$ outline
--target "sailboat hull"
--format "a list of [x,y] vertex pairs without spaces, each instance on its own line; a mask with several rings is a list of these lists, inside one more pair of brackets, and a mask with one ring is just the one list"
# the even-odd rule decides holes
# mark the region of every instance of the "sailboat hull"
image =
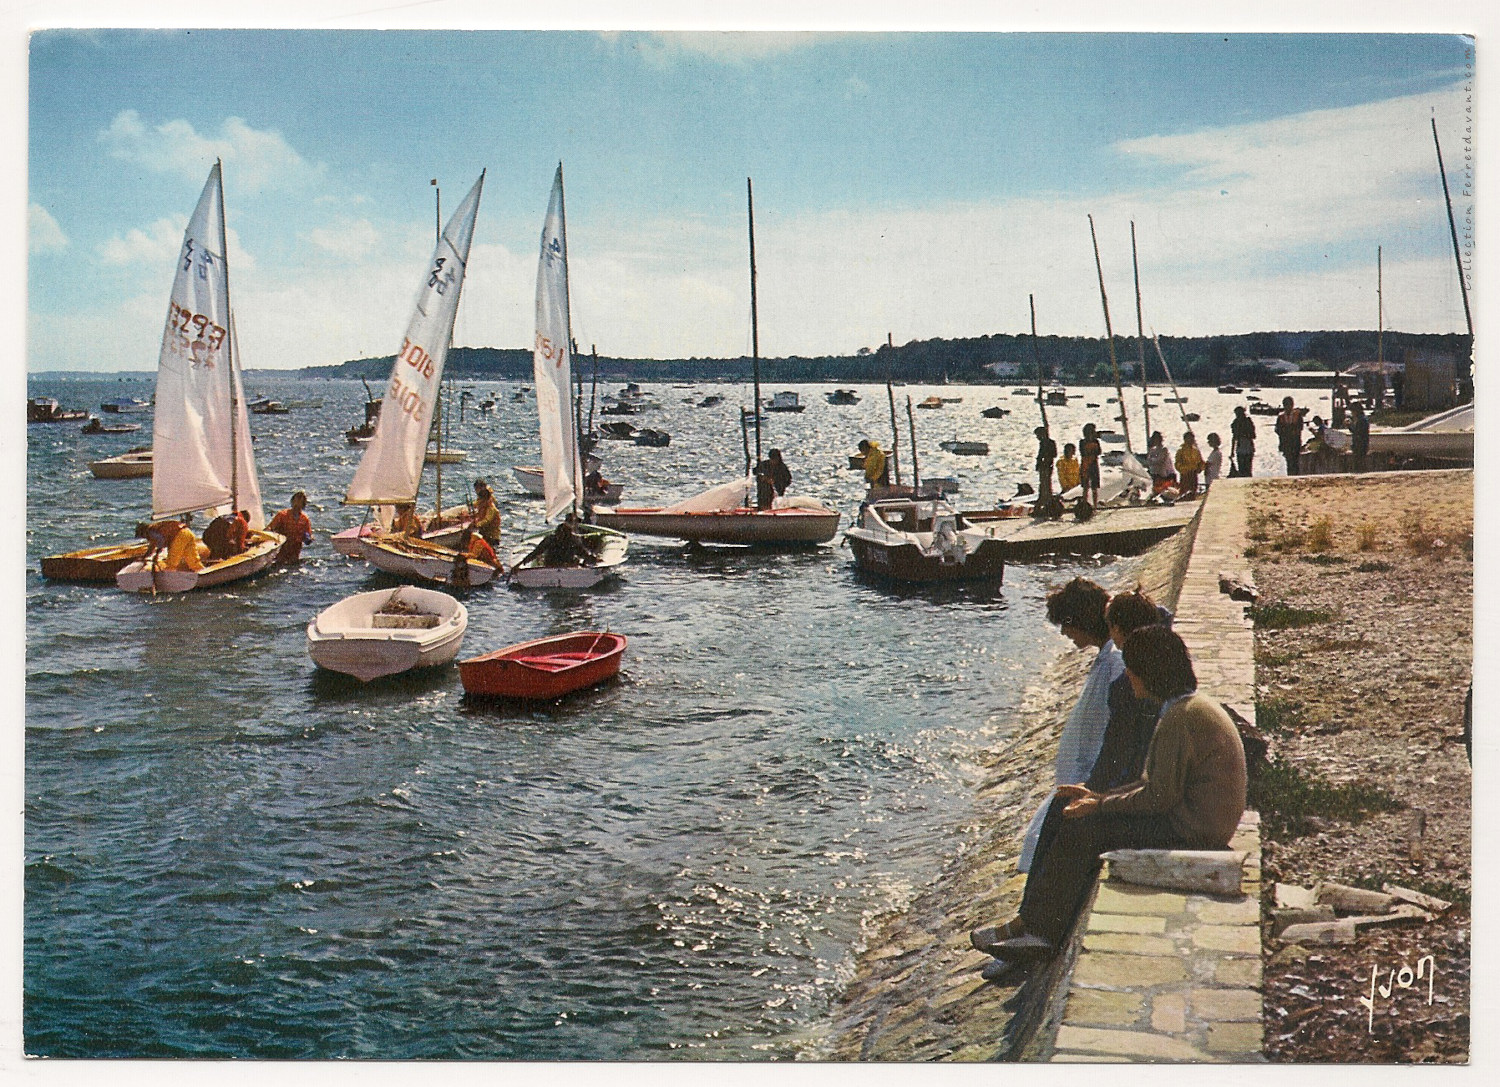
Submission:
[[[596,526],[584,526],[579,531],[602,539],[603,545],[599,561],[592,566],[516,566],[512,568],[510,579],[513,584],[528,588],[553,588],[576,589],[589,588],[618,573],[618,569],[626,560],[628,548],[628,536],[613,530]],[[517,550],[519,556],[526,556],[546,537],[547,533],[538,533],[525,539]]]
[[596,524],[634,534],[681,539],[692,542],[752,545],[814,545],[828,542],[836,534],[841,515],[836,511],[795,508],[764,510],[744,508],[692,513],[671,513],[659,508],[627,508],[613,511],[600,511],[595,514]]
[[115,577],[117,586],[124,591],[181,593],[246,579],[262,572],[272,564],[285,538],[275,533],[256,531],[251,533],[251,542],[246,551],[217,563],[207,564],[202,571],[178,570],[154,570],[144,562],[136,561],[120,570]]
[[[450,581],[456,553],[450,549],[422,540],[396,535],[360,539],[360,557],[383,572],[399,577],[446,584]],[[470,587],[486,584],[492,580],[497,571],[486,563],[472,559],[468,561]]]

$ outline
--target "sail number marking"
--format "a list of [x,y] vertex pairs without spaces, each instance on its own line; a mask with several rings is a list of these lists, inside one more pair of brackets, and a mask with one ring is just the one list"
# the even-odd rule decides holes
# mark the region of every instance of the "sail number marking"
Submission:
[[214,359],[228,331],[203,315],[192,312],[172,301],[169,308],[168,331],[176,334],[177,349],[191,355],[191,366],[212,369],[216,363]]
[[535,348],[544,358],[553,363],[559,369],[567,359],[566,350],[563,345],[554,343],[550,338],[537,334],[535,344]]

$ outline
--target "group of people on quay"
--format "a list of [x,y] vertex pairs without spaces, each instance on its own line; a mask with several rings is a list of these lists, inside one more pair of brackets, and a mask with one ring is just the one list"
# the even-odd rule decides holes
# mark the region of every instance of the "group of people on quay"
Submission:
[[[1150,433],[1144,460],[1151,479],[1151,494],[1182,500],[1206,494],[1213,482],[1225,475],[1225,451],[1220,433],[1208,433],[1206,453],[1192,430],[1185,431],[1174,454],[1160,430]],[[1038,442],[1035,467],[1038,477],[1036,509],[1063,512],[1054,496],[1082,486],[1081,501],[1097,507],[1101,451],[1099,431],[1091,422],[1084,425],[1080,441],[1064,443],[1061,457],[1048,427],[1039,425],[1034,432]],[[1277,447],[1285,462],[1287,475],[1304,474],[1308,456],[1333,447],[1328,423],[1316,415],[1308,422],[1309,408],[1296,406],[1294,398],[1286,396],[1274,424]],[[1245,406],[1236,406],[1229,429],[1228,478],[1251,477],[1256,451],[1257,429]],[[1349,426],[1351,468],[1357,472],[1367,468],[1370,422],[1360,401],[1352,400],[1339,408]]]
[[1247,773],[1243,740],[1222,705],[1197,691],[1197,681],[1186,645],[1171,628],[1171,614],[1138,589],[1113,596],[1092,581],[1079,577],[1046,597],[1047,619],[1078,647],[1096,649],[1081,695],[1061,730],[1055,763],[1056,785],[1023,834],[1017,868],[1028,875],[1018,915],[1004,923],[972,930],[972,946],[994,957],[981,976],[1002,985],[1017,985],[1055,955],[1072,927],[1100,867],[1100,853],[1125,848],[1214,850],[1225,848],[1237,827],[1246,803]]

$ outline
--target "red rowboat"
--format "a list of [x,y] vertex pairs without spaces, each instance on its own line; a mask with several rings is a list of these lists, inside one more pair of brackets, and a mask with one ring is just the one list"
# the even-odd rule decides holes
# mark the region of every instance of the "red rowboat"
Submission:
[[534,700],[551,700],[583,688],[595,685],[617,675],[627,642],[624,636],[607,632],[588,631],[549,637],[518,644],[459,662],[461,680],[467,695]]

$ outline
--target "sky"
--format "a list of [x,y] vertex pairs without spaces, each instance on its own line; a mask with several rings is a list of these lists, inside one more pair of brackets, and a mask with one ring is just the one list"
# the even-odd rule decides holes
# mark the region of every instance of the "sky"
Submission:
[[152,370],[181,232],[215,157],[224,161],[233,299],[245,366],[288,369],[393,353],[398,346],[434,239],[434,177],[450,211],[482,170],[488,171],[454,343],[515,348],[532,343],[537,245],[554,166],[564,163],[575,338],[611,357],[736,357],[751,350],[745,180],[753,177],[761,355],[847,354],[886,342],[1026,331],[1034,293],[1040,332],[1097,336],[1104,331],[1087,216],[1094,216],[1115,330],[1135,333],[1129,224],[1135,221],[1147,328],[1172,336],[1377,326],[1377,247],[1382,251],[1384,327],[1413,332],[1463,331],[1463,312],[1428,119],[1436,115],[1461,232],[1474,207],[1464,139],[1473,135],[1471,42],[1457,35],[531,32],[321,30],[284,31],[44,30],[29,42],[27,370]]

